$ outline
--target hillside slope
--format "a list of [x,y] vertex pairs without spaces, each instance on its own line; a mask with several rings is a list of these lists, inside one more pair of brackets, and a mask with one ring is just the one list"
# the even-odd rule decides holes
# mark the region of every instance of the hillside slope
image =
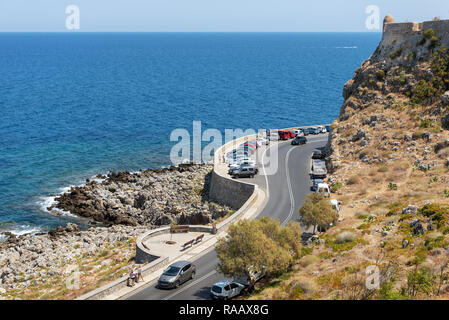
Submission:
[[[253,295],[253,299],[380,299],[447,298],[449,290],[446,282],[449,277],[448,263],[449,257],[449,117],[449,50],[449,21],[435,21],[420,23],[395,23],[391,16],[385,18],[383,39],[373,55],[356,70],[353,78],[346,83],[343,92],[344,100],[339,117],[331,126],[330,140],[326,150],[328,166],[331,172],[328,181],[334,192],[334,197],[343,203],[339,224],[320,236],[319,240],[309,245],[308,254],[294,266],[292,272],[272,282],[268,287]],[[371,289],[366,286],[367,270],[378,267],[380,274],[380,287]]]

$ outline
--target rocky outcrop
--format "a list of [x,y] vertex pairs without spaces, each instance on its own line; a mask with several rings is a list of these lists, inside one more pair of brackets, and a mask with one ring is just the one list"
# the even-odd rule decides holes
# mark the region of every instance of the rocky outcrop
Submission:
[[[10,234],[8,240],[0,243],[0,286],[5,292],[16,289],[25,289],[37,283],[49,282],[54,277],[65,274],[68,265],[72,264],[76,265],[79,258],[85,256],[93,256],[98,254],[108,246],[113,247],[119,242],[125,242],[138,236],[148,230],[148,227],[115,226],[109,227],[92,227],[87,230],[80,231],[77,225],[69,223],[64,227],[58,227],[47,234],[35,235],[29,234],[16,237]],[[135,254],[131,248],[123,253],[128,259]]]
[[[213,167],[209,165],[182,165],[178,166],[160,170],[147,170],[134,173],[127,172],[111,173],[100,183],[96,181],[90,181],[85,186],[74,187],[68,192],[55,199],[57,201],[56,208],[109,225],[167,225],[174,221],[180,224],[206,224],[226,215],[231,209],[212,202],[208,198],[211,171]],[[50,206],[49,210],[55,208]]]

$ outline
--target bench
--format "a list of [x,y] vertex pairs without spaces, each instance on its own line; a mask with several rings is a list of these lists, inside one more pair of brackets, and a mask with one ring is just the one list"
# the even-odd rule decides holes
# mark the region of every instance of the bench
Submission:
[[201,241],[202,241],[203,237],[204,239],[204,234],[199,235],[195,240],[195,243],[197,243]]
[[193,245],[195,241],[195,239],[191,240],[183,244],[182,247],[184,250],[187,246],[192,245]]
[[173,233],[185,233],[189,232],[189,226],[180,226],[175,229],[171,229],[170,232]]

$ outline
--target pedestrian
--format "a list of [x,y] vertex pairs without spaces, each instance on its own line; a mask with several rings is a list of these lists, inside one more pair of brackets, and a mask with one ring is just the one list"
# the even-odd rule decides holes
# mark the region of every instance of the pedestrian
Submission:
[[135,283],[136,275],[133,268],[132,270],[131,268],[131,271],[129,275],[128,281],[128,285],[131,285],[129,286],[134,287]]
[[142,270],[140,266],[139,266],[137,270],[137,279],[140,280],[145,281],[143,277]]

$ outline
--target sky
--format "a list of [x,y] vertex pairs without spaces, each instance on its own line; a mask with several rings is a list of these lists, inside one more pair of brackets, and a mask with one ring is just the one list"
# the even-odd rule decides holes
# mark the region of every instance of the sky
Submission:
[[[379,32],[381,29],[368,29],[365,24],[368,17],[366,7],[374,5],[379,8],[380,22],[387,13],[393,14],[397,22],[408,21],[425,21],[437,16],[443,19],[449,19],[449,0],[443,0],[288,0],[0,0],[0,32],[112,32],[116,31],[127,32],[141,31],[146,32],[365,32]],[[66,21],[70,15],[65,13],[68,5],[75,5],[79,10],[79,28],[67,27]]]

